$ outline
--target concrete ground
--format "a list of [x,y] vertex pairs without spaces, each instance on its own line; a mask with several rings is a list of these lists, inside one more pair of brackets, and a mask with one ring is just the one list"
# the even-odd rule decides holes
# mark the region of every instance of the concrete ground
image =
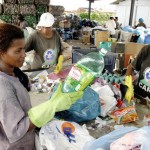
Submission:
[[[124,124],[124,126],[131,126],[142,127],[143,125],[143,119],[144,115],[148,113],[148,109],[147,106],[139,104],[138,102],[136,105],[136,107],[137,113],[139,117],[139,120],[135,122],[131,123]],[[95,128],[95,130],[91,129],[93,130],[89,129],[90,134],[94,137],[97,138],[99,138],[101,136],[102,136],[110,132],[115,128],[112,127],[116,124],[115,123],[111,123],[113,124],[107,125],[101,129],[100,129],[96,127]],[[46,93],[40,93],[40,94],[33,92],[28,93],[30,94],[32,106],[35,106],[41,103],[46,101],[47,99],[48,101],[48,94]],[[85,45],[83,44],[79,41],[68,41],[69,44],[73,46],[80,46],[82,48],[90,48],[88,47],[93,45]],[[95,122],[94,119],[93,121],[87,122],[84,123],[88,126],[87,127],[95,126],[94,122]],[[67,64],[72,62],[71,61],[71,60],[68,60]]]

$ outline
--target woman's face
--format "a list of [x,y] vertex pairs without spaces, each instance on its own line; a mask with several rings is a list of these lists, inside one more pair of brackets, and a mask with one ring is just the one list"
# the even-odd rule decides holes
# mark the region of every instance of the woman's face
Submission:
[[6,52],[2,53],[0,57],[1,61],[7,65],[13,67],[21,67],[23,64],[25,59],[25,55],[26,57],[24,46],[25,48],[25,40],[23,39],[17,39],[13,41],[10,46],[7,50]]
[[42,27],[41,29],[41,33],[46,37],[51,38],[52,34],[52,27]]

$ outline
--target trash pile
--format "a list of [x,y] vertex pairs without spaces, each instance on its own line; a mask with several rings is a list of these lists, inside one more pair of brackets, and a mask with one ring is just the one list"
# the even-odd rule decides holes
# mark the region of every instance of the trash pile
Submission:
[[[144,147],[150,148],[147,140],[149,139],[150,133],[149,127],[144,127],[140,129],[133,127],[125,127],[121,124],[124,124],[137,121],[139,118],[136,111],[134,96],[130,100],[126,98],[126,92],[128,89],[126,82],[125,76],[118,74],[114,72],[110,72],[106,70],[103,71],[104,65],[104,56],[106,55],[106,51],[103,48],[99,53],[95,52],[90,53],[81,58],[76,64],[62,71],[58,74],[51,73],[45,77],[40,75],[38,78],[38,84],[36,83],[37,79],[35,77],[33,89],[40,90],[43,92],[51,92],[49,100],[54,99],[53,94],[57,93],[59,88],[61,83],[61,90],[62,93],[70,94],[77,91],[84,91],[83,95],[72,105],[69,109],[61,111],[56,111],[55,116],[58,120],[51,121],[43,127],[41,128],[39,136],[42,147],[47,149],[54,150],[52,149],[61,150],[69,149],[80,150],[95,150],[99,149],[104,150],[113,150],[120,145],[124,145],[124,150],[139,148],[143,150],[143,146]],[[92,138],[88,131],[101,130],[107,130],[112,133],[109,133],[97,139]],[[81,125],[86,122],[92,120],[96,120],[91,126]],[[145,121],[148,126],[149,116],[145,116]],[[112,132],[111,131],[117,128],[115,131]],[[59,121],[63,119],[65,121]],[[62,80],[60,84],[59,81]]]
[[53,80],[48,78],[48,72],[45,70],[43,71],[37,75],[33,78],[32,78],[30,82],[31,82],[30,85],[30,89],[32,92],[41,93],[48,93],[50,94],[55,84],[58,84],[59,80],[60,79]]
[[132,42],[136,42],[142,44],[150,44],[150,29],[146,29],[143,27],[138,27],[135,29],[129,26],[126,26],[122,29],[120,37],[120,41],[124,41],[127,42],[131,41]]

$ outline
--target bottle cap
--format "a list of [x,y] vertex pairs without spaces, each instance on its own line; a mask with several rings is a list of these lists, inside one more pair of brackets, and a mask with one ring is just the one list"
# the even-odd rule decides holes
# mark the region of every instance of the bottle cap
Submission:
[[103,48],[100,50],[100,52],[104,57],[107,53],[107,50]]

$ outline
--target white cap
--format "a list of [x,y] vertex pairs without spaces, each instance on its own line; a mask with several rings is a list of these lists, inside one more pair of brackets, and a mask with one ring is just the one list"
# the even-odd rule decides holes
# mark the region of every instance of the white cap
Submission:
[[47,12],[48,13],[43,13],[40,18],[40,20],[37,25],[37,27],[51,27],[54,23],[54,17],[51,13]]

